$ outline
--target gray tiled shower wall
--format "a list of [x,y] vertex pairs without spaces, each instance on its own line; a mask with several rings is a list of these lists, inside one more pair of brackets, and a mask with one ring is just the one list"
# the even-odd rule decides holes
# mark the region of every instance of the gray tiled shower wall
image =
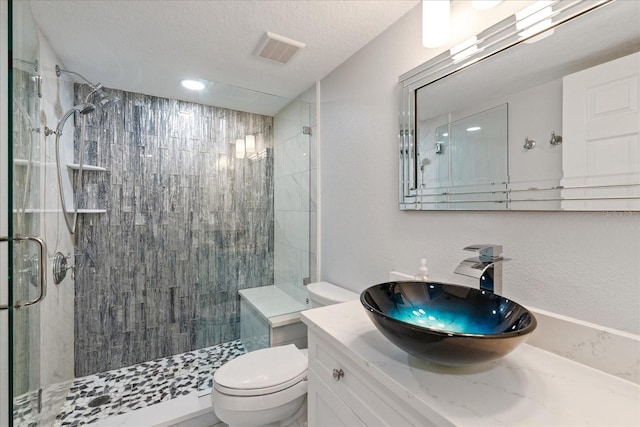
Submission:
[[[118,104],[101,107],[87,117],[85,163],[105,167],[107,172],[84,171],[81,207],[106,209],[106,213],[80,215],[77,230],[75,293],[75,376],[83,376],[237,339],[239,335],[239,289],[273,284],[274,219],[273,208],[273,117],[265,116],[121,91],[108,90],[122,99]],[[257,157],[240,159],[235,157],[235,139],[256,134]],[[76,116],[75,156],[77,160],[82,119]],[[76,103],[84,102],[88,87],[76,84]]]

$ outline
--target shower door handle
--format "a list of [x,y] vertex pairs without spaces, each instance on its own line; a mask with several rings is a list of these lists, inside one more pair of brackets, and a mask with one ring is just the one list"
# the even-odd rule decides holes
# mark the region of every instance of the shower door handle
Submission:
[[0,310],[5,310],[13,308],[27,307],[38,303],[45,298],[47,289],[46,282],[46,244],[41,238],[29,236],[16,236],[12,238],[5,236],[0,236],[0,242],[21,241],[26,240],[36,242],[39,247],[39,257],[38,261],[39,291],[35,299],[24,302],[18,300],[13,306],[9,305],[0,305]]

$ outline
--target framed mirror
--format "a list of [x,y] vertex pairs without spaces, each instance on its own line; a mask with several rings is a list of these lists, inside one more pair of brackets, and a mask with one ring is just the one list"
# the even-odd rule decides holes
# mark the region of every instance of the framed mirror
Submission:
[[585,210],[616,211],[640,210],[640,1],[579,1],[558,0],[537,2],[400,77],[401,96],[400,121],[400,208],[406,210]]

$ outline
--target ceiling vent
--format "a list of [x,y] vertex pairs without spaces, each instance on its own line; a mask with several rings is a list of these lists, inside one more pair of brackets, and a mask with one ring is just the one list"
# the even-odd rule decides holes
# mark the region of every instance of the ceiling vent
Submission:
[[268,31],[263,37],[256,50],[255,54],[260,57],[284,64],[288,63],[298,50],[305,47],[305,44]]

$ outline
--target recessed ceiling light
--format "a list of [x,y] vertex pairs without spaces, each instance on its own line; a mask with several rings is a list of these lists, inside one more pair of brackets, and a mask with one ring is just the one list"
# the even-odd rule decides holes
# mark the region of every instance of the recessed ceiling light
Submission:
[[192,90],[199,91],[204,89],[205,85],[201,81],[189,79],[185,79],[180,81],[181,85],[186,88]]

